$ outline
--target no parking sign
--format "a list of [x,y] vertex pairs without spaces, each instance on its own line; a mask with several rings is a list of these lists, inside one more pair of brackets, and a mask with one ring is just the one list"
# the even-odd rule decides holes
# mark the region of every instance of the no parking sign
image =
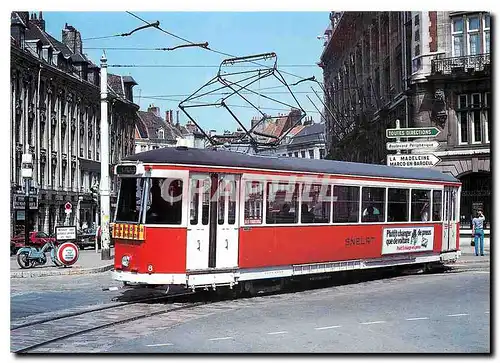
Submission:
[[59,246],[57,250],[57,258],[63,265],[68,266],[72,265],[77,261],[79,256],[79,252],[78,248],[74,243],[70,242],[65,242]]

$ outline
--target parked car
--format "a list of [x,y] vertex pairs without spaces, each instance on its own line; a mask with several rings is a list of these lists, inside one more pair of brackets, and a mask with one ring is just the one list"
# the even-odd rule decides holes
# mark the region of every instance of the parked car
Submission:
[[[33,246],[39,248],[43,247],[44,244],[51,241],[56,244],[56,239],[50,236],[44,232],[38,231],[33,231],[29,233],[29,240],[28,245]],[[25,237],[24,233],[21,233],[12,238],[11,239],[11,255],[16,254],[18,249],[25,246]]]
[[83,250],[86,247],[96,248],[95,247],[96,232],[95,229],[89,228],[82,230],[78,231],[76,244],[77,244],[79,248]]

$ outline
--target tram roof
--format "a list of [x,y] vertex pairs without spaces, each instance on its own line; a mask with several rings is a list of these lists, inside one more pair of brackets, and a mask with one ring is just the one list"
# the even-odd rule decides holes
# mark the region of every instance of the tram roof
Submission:
[[454,182],[460,182],[454,176],[429,168],[414,168],[392,167],[383,165],[327,160],[308,159],[288,157],[275,157],[250,155],[243,153],[220,150],[203,149],[182,147],[166,147],[136,154],[126,157],[124,161],[140,161],[146,163],[163,163],[174,164],[233,167],[303,172],[359,176],[380,177],[402,179]]

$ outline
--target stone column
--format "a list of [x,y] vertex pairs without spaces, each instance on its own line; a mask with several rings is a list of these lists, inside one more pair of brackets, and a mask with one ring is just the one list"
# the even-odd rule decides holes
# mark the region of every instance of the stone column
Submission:
[[54,231],[50,231],[49,228],[49,219],[50,211],[50,207],[47,203],[45,210],[44,209],[45,214],[44,216],[43,231],[47,233],[51,233]]

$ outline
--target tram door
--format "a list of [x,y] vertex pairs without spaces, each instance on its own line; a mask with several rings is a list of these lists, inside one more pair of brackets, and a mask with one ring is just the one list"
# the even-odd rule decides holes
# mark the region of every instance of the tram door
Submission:
[[239,176],[227,174],[218,174],[217,207],[217,223],[216,240],[215,263],[215,268],[228,268],[237,267],[238,249],[238,224],[239,218],[238,213],[239,181]]
[[189,217],[187,236],[187,259],[186,266],[187,270],[197,270],[211,268],[229,268],[237,266],[238,248],[238,212],[239,178],[234,175],[213,173],[215,174],[201,174],[191,175],[189,193],[190,198]]
[[210,176],[206,175],[191,175],[189,187],[189,198],[190,196],[188,222],[187,241],[186,269],[191,270],[208,269],[208,264],[210,233],[209,223],[210,221],[210,203],[211,181]]
[[442,251],[451,250],[456,250],[457,226],[457,189],[450,187],[444,187],[444,204],[443,227],[443,232]]

